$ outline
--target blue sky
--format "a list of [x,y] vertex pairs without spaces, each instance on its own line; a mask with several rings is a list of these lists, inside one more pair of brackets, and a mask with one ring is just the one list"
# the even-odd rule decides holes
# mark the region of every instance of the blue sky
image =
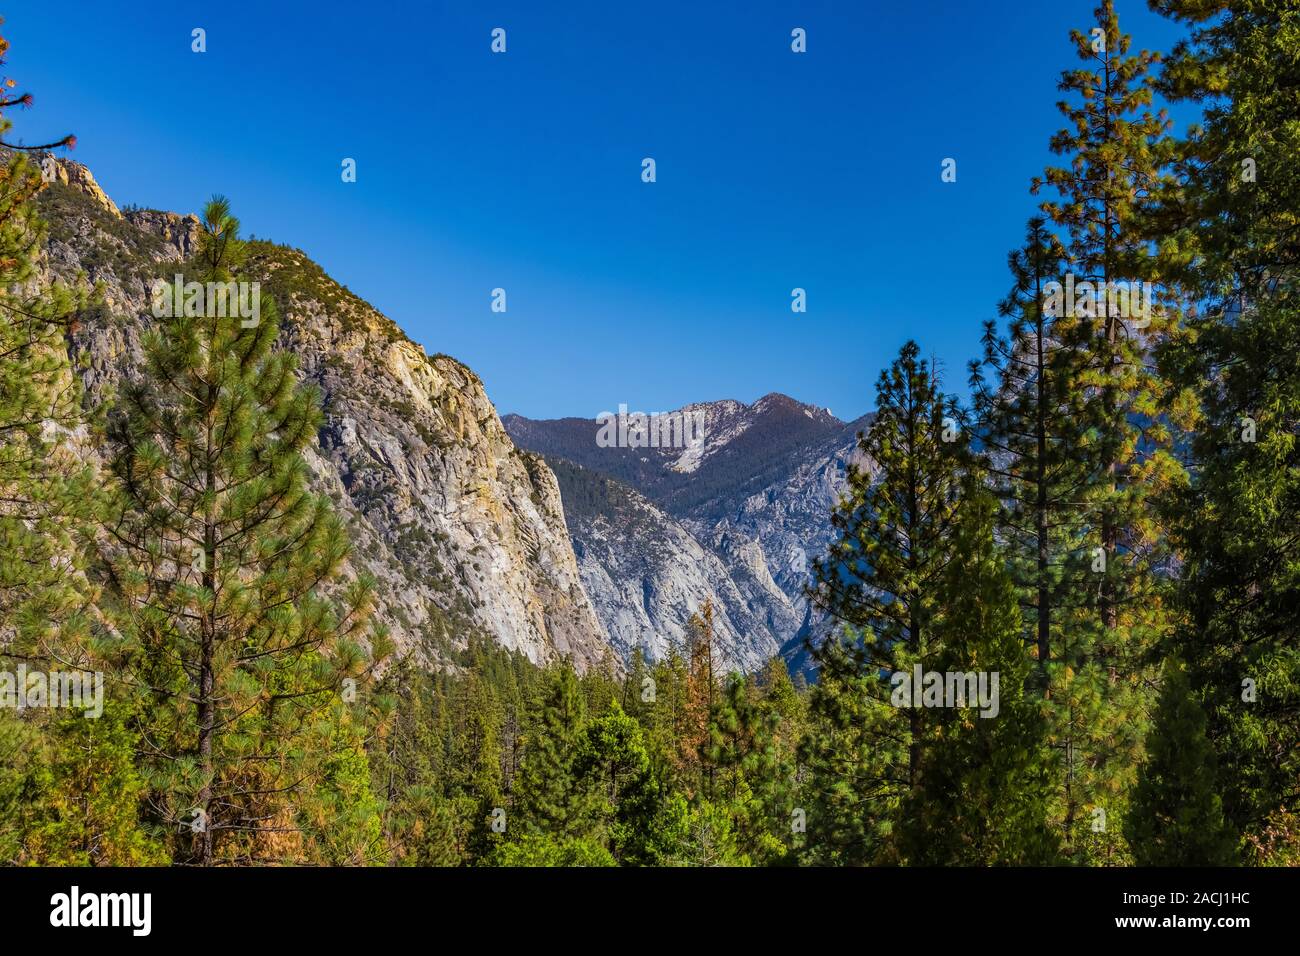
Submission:
[[[909,336],[942,361],[955,388],[1008,281],[1004,260],[1036,206],[1027,184],[1049,159],[1060,70],[1075,65],[1067,30],[1089,25],[1094,0],[909,0],[905,2],[422,2],[115,3],[23,1],[4,8],[10,74],[37,98],[11,134],[31,142],[74,131],[76,151],[116,202],[192,212],[214,191],[227,194],[248,233],[300,247],[431,351],[453,354],[479,372],[499,410],[539,417],[592,416],[622,403],[647,412],[720,397],[750,401],[777,390],[851,418],[872,408],[876,374]],[[1120,0],[1121,20],[1139,48],[1167,49],[1180,32],[1136,0]],[[790,31],[806,29],[808,53],[791,53]],[[491,30],[506,29],[507,53],[491,53]],[[789,309],[794,287],[807,289],[807,313]],[[657,183],[641,182],[642,158],[656,159]],[[957,159],[957,182],[941,183],[941,161]],[[194,27],[206,29],[207,53],[190,52]],[[340,181],[344,156],[357,160],[357,182]],[[495,287],[507,290],[508,312],[489,310]]]

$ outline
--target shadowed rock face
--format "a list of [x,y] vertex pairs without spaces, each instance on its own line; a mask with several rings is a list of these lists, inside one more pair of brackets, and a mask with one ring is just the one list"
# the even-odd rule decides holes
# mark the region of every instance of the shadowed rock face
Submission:
[[799,627],[798,613],[770,576],[757,543],[742,536],[724,533],[714,538],[693,531],[630,487],[558,458],[550,463],[558,477],[584,588],[595,606],[616,653],[627,662],[638,649],[651,661],[689,644],[689,618],[709,599],[714,605],[714,635],[726,666],[752,671],[779,652],[782,635],[794,633]]
[[[556,478],[540,457],[515,448],[476,374],[448,355],[429,356],[391,321],[332,280],[302,252],[264,242],[253,242],[250,267],[279,306],[281,345],[297,356],[300,378],[322,390],[325,422],[308,458],[316,489],[332,499],[348,524],[354,548],[345,575],[366,571],[378,580],[377,614],[402,650],[435,667],[477,634],[521,652],[537,663],[566,655],[582,670],[609,656],[606,635],[584,591],[565,524]],[[153,210],[118,210],[83,166],[58,160],[62,173],[40,194],[40,210],[50,225],[42,279],[86,277],[103,285],[103,304],[80,317],[72,336],[73,358],[81,364],[88,403],[101,403],[119,377],[139,374],[141,332],[150,325],[149,284],[195,250],[199,226],[197,218]]]
[[729,666],[751,670],[778,653],[801,667],[802,637],[821,631],[825,623],[808,607],[804,592],[813,560],[825,553],[832,537],[830,514],[846,482],[849,465],[866,466],[857,447],[856,433],[870,425],[868,416],[846,424],[827,411],[773,393],[750,405],[730,400],[692,405],[681,411],[700,415],[705,424],[703,442],[686,449],[600,447],[595,418],[536,421],[509,414],[503,421],[516,443],[545,455],[558,476],[583,583],[614,647],[626,661],[637,647],[652,660],[689,640],[688,619],[707,599],[714,603],[716,634]]

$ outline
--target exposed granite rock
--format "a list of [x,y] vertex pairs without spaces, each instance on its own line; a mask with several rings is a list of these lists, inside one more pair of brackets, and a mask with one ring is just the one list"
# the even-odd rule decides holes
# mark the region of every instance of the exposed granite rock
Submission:
[[660,660],[674,648],[688,647],[690,618],[710,599],[714,607],[714,635],[725,666],[747,671],[756,669],[780,650],[781,642],[799,628],[798,614],[767,572],[761,548],[754,541],[724,531],[706,543],[635,490],[562,461],[553,463],[568,501],[600,499],[595,507],[568,507],[567,514],[583,585],[598,611],[614,651],[627,662],[638,648],[648,660]]
[[[336,283],[298,249],[252,242],[250,266],[280,307],[280,343],[298,358],[300,377],[322,389],[325,418],[318,445],[307,456],[316,489],[332,498],[348,524],[354,548],[346,574],[369,572],[378,582],[377,613],[401,650],[435,666],[477,632],[540,662],[566,656],[582,669],[609,657],[605,634],[582,588],[554,477],[539,457],[520,452],[507,435],[477,375],[449,356],[429,356],[386,317]],[[59,162],[68,173],[42,191],[39,201],[51,228],[44,263],[45,279],[85,277],[102,285],[104,303],[80,318],[70,343],[91,403],[102,402],[120,377],[134,375],[141,364],[141,333],[151,323],[148,290],[152,281],[197,248],[198,218],[153,210],[118,211],[83,166]]]
[[46,179],[72,188],[87,196],[115,218],[122,219],[123,215],[111,198],[102,190],[87,167],[79,163],[47,153],[43,153],[36,157]]
[[518,444],[546,454],[565,491],[565,511],[585,587],[614,647],[627,660],[637,646],[653,660],[686,641],[689,617],[709,598],[716,607],[715,620],[728,666],[751,670],[778,652],[796,661],[805,636],[819,633],[823,623],[803,596],[813,559],[825,553],[832,538],[831,512],[845,486],[849,465],[870,468],[858,449],[857,432],[869,425],[869,417],[845,424],[827,411],[772,393],[749,406],[733,400],[688,405],[680,412],[698,415],[704,424],[703,441],[685,449],[605,448],[595,442],[596,421],[569,419],[538,421],[507,415],[505,425]]
[[134,227],[161,238],[166,245],[175,249],[179,259],[189,258],[197,249],[201,225],[199,218],[193,214],[180,215],[176,213],[146,209],[136,209],[127,211],[125,217]]

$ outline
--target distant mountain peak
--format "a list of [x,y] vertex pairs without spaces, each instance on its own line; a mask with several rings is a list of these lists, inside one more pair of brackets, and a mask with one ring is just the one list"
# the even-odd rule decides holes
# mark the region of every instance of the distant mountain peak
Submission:
[[804,404],[783,393],[774,391],[766,394],[756,401],[751,407],[756,410],[761,409],[784,407],[797,408],[804,408]]
[[690,611],[710,597],[718,614],[715,625],[729,665],[750,669],[774,653],[797,654],[803,637],[820,626],[820,617],[807,605],[804,593],[811,561],[827,549],[833,533],[830,514],[858,452],[855,430],[866,422],[843,423],[828,410],[772,391],[750,404],[731,399],[688,404],[677,410],[704,416],[704,440],[694,448],[606,447],[598,444],[595,420],[572,418],[536,422],[517,415],[505,416],[504,425],[519,446],[544,455],[559,477],[562,501],[584,584],[615,648],[627,658],[637,646],[654,659],[685,640]]

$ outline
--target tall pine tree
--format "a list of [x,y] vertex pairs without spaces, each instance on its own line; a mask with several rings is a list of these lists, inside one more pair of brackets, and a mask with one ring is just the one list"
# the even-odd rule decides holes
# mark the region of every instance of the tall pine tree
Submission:
[[[17,83],[0,72],[0,337],[0,664],[11,681],[15,663],[57,681],[70,672],[91,683],[104,664],[90,652],[91,590],[85,576],[87,548],[102,502],[85,447],[86,419],[65,336],[91,296],[86,288],[46,282],[40,268],[46,229],[36,213],[35,197],[59,167],[53,155],[44,151],[38,166],[25,154],[73,145],[71,135],[39,147],[15,146],[7,141],[12,110],[32,104],[31,94],[11,92]],[[135,734],[128,703],[110,678],[101,713],[0,709],[0,860],[10,864],[123,865],[161,862],[161,850],[137,824],[143,787],[133,764]],[[0,36],[0,69],[9,46]]]
[[561,840],[582,836],[590,826],[593,809],[582,788],[576,768],[585,720],[583,703],[575,673],[568,665],[553,668],[525,745],[518,796],[524,831],[538,834],[548,834]]
[[1082,459],[1088,478],[1077,500],[1094,585],[1075,594],[1084,611],[1062,622],[1063,646],[1050,670],[1061,775],[1058,818],[1074,860],[1118,863],[1124,856],[1120,824],[1140,753],[1150,653],[1173,624],[1167,606],[1169,556],[1154,501],[1177,490],[1186,478],[1172,450],[1168,417],[1172,391],[1154,368],[1153,348],[1166,336],[1176,315],[1143,212],[1147,201],[1169,182],[1172,153],[1165,114],[1152,112],[1152,68],[1159,56],[1150,52],[1130,53],[1131,38],[1121,31],[1113,0],[1104,0],[1095,11],[1096,27],[1071,33],[1081,67],[1063,72],[1060,88],[1071,97],[1058,105],[1068,124],[1050,140],[1054,153],[1070,158],[1067,166],[1050,166],[1033,184],[1034,193],[1049,186],[1057,195],[1041,204],[1050,221],[1061,230],[1069,281],[1052,302],[1054,336],[1079,357],[1073,388],[1100,414],[1088,416]]
[[1166,234],[1160,252],[1199,311],[1163,355],[1163,364],[1192,401],[1189,452],[1194,481],[1173,503],[1176,542],[1184,557],[1180,603],[1188,618],[1175,637],[1172,649],[1185,661],[1194,693],[1205,703],[1229,824],[1254,845],[1285,845],[1285,825],[1276,825],[1300,798],[1300,536],[1296,517],[1300,509],[1300,277],[1300,175],[1296,91],[1300,86],[1300,10],[1289,0],[1151,0],[1151,6],[1191,27],[1191,36],[1175,47],[1160,76],[1166,96],[1203,104],[1206,120],[1180,143],[1180,181],[1157,196],[1153,217]]
[[1026,625],[1025,639],[1038,661],[1040,689],[1046,689],[1048,663],[1063,649],[1062,628],[1085,602],[1091,562],[1085,546],[1087,523],[1079,505],[1095,474],[1088,461],[1089,434],[1102,425],[1100,408],[1077,384],[1091,357],[1067,330],[1056,329],[1058,318],[1047,307],[1050,286],[1065,280],[1065,250],[1040,217],[1030,220],[1024,246],[1008,255],[1014,285],[998,311],[1010,320],[1006,336],[999,335],[994,321],[985,324],[983,362],[971,362],[971,382],[984,470],[989,474],[991,490],[1002,505],[998,521]]
[[260,322],[227,312],[209,284],[250,280],[239,272],[245,252],[225,199],[206,205],[199,251],[185,276],[205,293],[173,304],[144,338],[144,368],[123,388],[107,428],[117,500],[102,564],[111,626],[104,643],[145,699],[147,736],[143,758],[149,772],[155,824],[179,836],[177,858],[199,863],[304,859],[304,823],[297,806],[312,797],[331,767],[346,682],[364,679],[370,590],[364,580],[342,587],[340,603],[325,596],[347,553],[346,537],[325,499],[309,493],[304,453],[320,423],[319,396],[296,381],[294,358],[275,348],[278,314],[269,296],[260,297]]
[[[1049,811],[1054,781],[1041,688],[1032,687],[1033,665],[1024,648],[1017,597],[1003,550],[995,545],[995,500],[973,481],[962,501],[953,534],[954,552],[939,578],[941,612],[935,620],[936,671],[964,680],[956,707],[933,711],[926,727],[920,782],[904,799],[901,810],[900,841],[903,858],[913,865],[1043,865],[1056,860],[1058,836],[1049,826]],[[979,699],[980,680],[986,696]]]
[[858,444],[874,470],[854,469],[831,519],[838,536],[826,557],[815,562],[810,599],[832,616],[838,628],[821,646],[811,648],[819,679],[810,692],[808,733],[800,753],[807,770],[807,857],[819,863],[866,863],[888,858],[900,800],[920,786],[926,712],[919,708],[895,708],[891,702],[891,675],[934,666],[941,649],[932,628],[940,611],[938,582],[953,555],[955,519],[968,475],[969,455],[956,403],[942,393],[916,343],[908,342],[877,384],[877,416]]

